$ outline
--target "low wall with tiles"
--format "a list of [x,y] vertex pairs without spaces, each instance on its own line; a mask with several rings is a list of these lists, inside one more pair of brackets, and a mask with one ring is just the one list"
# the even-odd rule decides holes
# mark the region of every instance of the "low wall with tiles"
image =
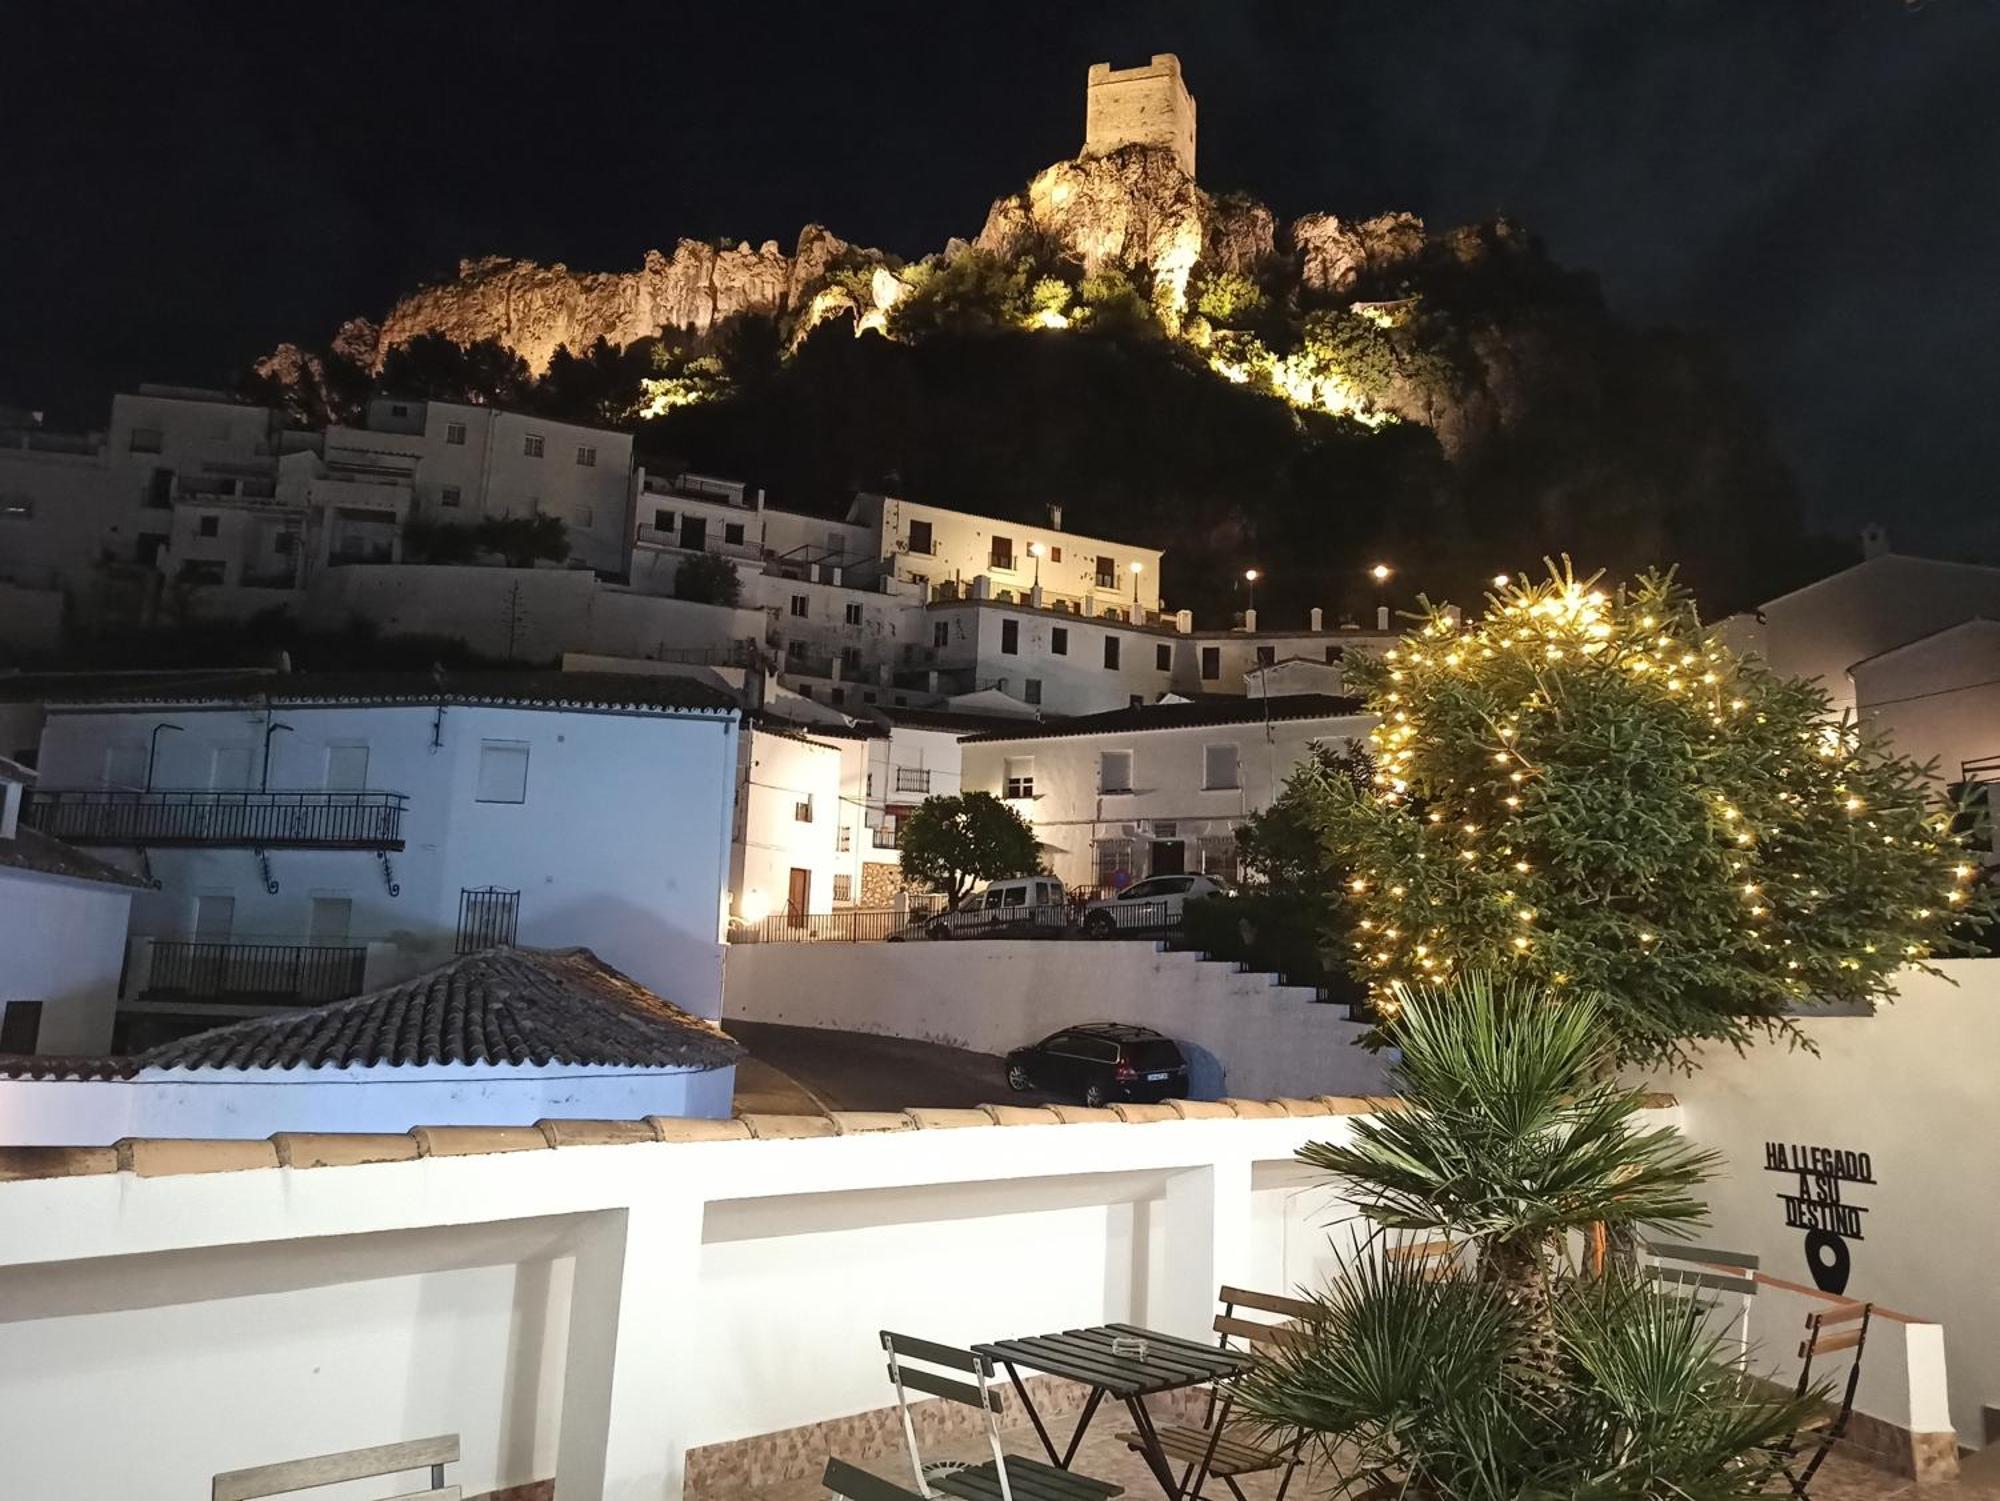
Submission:
[[724,1013],[730,1019],[876,1033],[1001,1054],[1080,1020],[1110,1020],[1150,1026],[1180,1041],[1191,1062],[1191,1091],[1197,1098],[1376,1093],[1385,1089],[1385,1057],[1356,1045],[1369,1029],[1350,1020],[1344,1007],[1317,1003],[1314,990],[1282,985],[1272,976],[1142,941],[967,940],[947,942],[730,945],[725,958]]
[[[830,1450],[865,1459],[894,1451],[879,1332],[888,1327],[959,1345],[1119,1320],[1201,1337],[1223,1282],[1282,1290],[1321,1285],[1346,1247],[1345,1203],[1294,1155],[1308,1141],[1346,1139],[1356,1118],[1389,1102],[1324,1097],[1115,1107],[988,1108],[702,1120],[544,1121],[533,1127],[427,1127],[396,1135],[279,1135],[266,1140],[128,1140],[108,1148],[0,1148],[0,1397],[9,1495],[200,1495],[215,1472],[448,1432],[461,1435],[464,1458],[450,1478],[468,1493],[585,1501],[727,1496],[744,1475],[775,1481],[814,1475]],[[1661,1098],[1654,1119],[1674,1124],[1679,1107]]]

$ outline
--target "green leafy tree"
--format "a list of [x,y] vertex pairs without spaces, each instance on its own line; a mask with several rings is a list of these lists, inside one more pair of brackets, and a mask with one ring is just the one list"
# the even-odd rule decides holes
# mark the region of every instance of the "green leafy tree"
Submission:
[[953,911],[980,882],[1031,874],[1039,867],[1039,848],[1030,824],[989,792],[973,792],[957,796],[927,797],[903,823],[900,842],[902,868],[907,879],[944,894]]
[[741,595],[741,579],[735,567],[721,555],[703,552],[682,562],[675,574],[673,588],[674,598],[697,603],[733,607],[739,603]]
[[629,420],[641,402],[642,383],[652,370],[651,341],[641,340],[620,349],[601,335],[581,354],[572,354],[566,346],[559,346],[535,386],[533,405],[551,417],[587,425],[618,424]]
[[[1670,1130],[1642,1125],[1643,1097],[1605,1078],[1605,1035],[1598,999],[1573,990],[1550,994],[1518,978],[1466,973],[1444,987],[1415,989],[1395,1028],[1402,1057],[1393,1074],[1406,1108],[1357,1121],[1345,1143],[1309,1144],[1298,1156],[1332,1175],[1374,1234],[1320,1296],[1300,1338],[1263,1359],[1241,1386],[1243,1404],[1260,1420],[1318,1437],[1343,1471],[1343,1490],[1429,1501],[1517,1501],[1520,1497],[1660,1501],[1757,1496],[1778,1472],[1775,1452],[1812,1405],[1778,1397],[1737,1368],[1684,1300],[1612,1269],[1578,1268],[1568,1258],[1572,1234],[1592,1227],[1680,1234],[1706,1217],[1697,1192],[1715,1161]],[[1378,1254],[1403,1237],[1445,1238],[1457,1249],[1440,1261]]]
[[1016,326],[1029,314],[1034,272],[1032,262],[1025,260],[1010,264],[977,247],[963,250],[942,263],[925,263],[908,269],[902,276],[908,289],[888,313],[888,330],[897,339],[919,339],[941,333],[989,331]]
[[570,554],[566,523],[559,517],[543,514],[536,515],[488,517],[476,524],[475,533],[480,549],[500,555],[509,568],[527,568],[539,561],[564,562]]
[[1267,299],[1253,278],[1239,272],[1221,271],[1205,276],[1201,281],[1193,299],[1196,309],[1214,324],[1227,327],[1241,326],[1253,319],[1266,308]]
[[387,352],[378,383],[386,393],[416,398],[513,407],[529,405],[534,387],[526,362],[495,338],[486,338],[464,346],[439,333],[422,333]]
[[409,562],[444,565],[476,563],[483,549],[475,526],[416,516],[406,522],[402,532],[403,556]]
[[1814,684],[1779,677],[1703,628],[1693,599],[1664,575],[1610,593],[1563,568],[1495,594],[1482,618],[1464,623],[1435,611],[1398,648],[1350,663],[1349,676],[1378,715],[1376,786],[1361,794],[1343,777],[1318,778],[1314,816],[1333,856],[1352,867],[1347,899],[1358,915],[1354,954],[1388,1009],[1399,988],[1475,967],[1504,967],[1544,984],[1599,991],[1621,1060],[1687,1062],[1688,1042],[1746,1043],[1763,1034],[1799,1035],[1787,1012],[1817,1003],[1889,999],[1898,970],[1964,947],[1951,931],[1955,915],[1986,907],[1926,771],[1829,716],[1827,696]]

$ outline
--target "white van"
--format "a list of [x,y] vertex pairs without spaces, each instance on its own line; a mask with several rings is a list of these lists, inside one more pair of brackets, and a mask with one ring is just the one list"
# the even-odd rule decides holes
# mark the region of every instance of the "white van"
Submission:
[[983,891],[972,894],[957,911],[941,914],[923,923],[922,935],[932,938],[968,937],[1014,930],[1042,929],[1061,930],[1070,920],[1065,888],[1054,876],[1038,875],[991,882]]

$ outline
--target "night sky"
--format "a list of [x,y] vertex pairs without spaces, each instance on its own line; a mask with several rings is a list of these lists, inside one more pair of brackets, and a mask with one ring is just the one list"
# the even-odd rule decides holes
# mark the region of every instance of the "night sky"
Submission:
[[343,4],[307,7],[152,4],[10,6],[0,87],[8,185],[0,245],[0,403],[46,408],[54,420],[100,424],[110,392],[143,379],[218,383],[279,340],[317,341],[465,256],[498,253],[622,270],[681,236],[792,240],[804,222],[911,257],[977,231],[990,200],[1081,144],[1085,67],[1177,51],[1200,106],[1200,178],[1208,188],[1249,190],[1280,215],[1416,210],[1436,228],[1502,210],[1535,229],[1564,264],[1596,271],[1616,311],[1714,334],[1765,407],[1818,525],[1839,532],[1881,518],[1899,548],[2000,558],[2000,0],[1314,0],[1193,4],[651,5]]

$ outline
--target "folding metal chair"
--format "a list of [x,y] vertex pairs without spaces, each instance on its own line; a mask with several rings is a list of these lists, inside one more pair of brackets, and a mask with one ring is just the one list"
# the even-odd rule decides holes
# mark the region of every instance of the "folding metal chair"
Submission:
[[[1872,1303],[1852,1303],[1806,1316],[1807,1335],[1798,1348],[1801,1366],[1796,1392],[1802,1399],[1812,1387],[1815,1362],[1851,1350],[1845,1382],[1838,1407],[1803,1423],[1781,1447],[1784,1473],[1795,1497],[1808,1501],[1810,1482],[1825,1458],[1846,1432],[1857,1392],[1867,1332],[1872,1318]],[[1855,1327],[1831,1334],[1826,1331],[1853,1322]],[[1800,1455],[1808,1455],[1800,1468]]]
[[1687,1297],[1694,1306],[1703,1311],[1725,1307],[1732,1298],[1740,1304],[1732,1320],[1736,1326],[1739,1368],[1748,1364],[1751,1307],[1759,1286],[1756,1275],[1760,1262],[1757,1255],[1673,1242],[1643,1241],[1645,1277],[1661,1288]]
[[[1159,1446],[1168,1456],[1186,1463],[1179,1486],[1182,1497],[1197,1501],[1209,1475],[1221,1479],[1237,1501],[1246,1501],[1237,1477],[1283,1469],[1273,1501],[1282,1501],[1302,1458],[1305,1433],[1274,1446],[1245,1430],[1228,1430],[1234,1397],[1221,1382],[1209,1385],[1205,1411],[1200,1426],[1168,1425],[1155,1429]],[[1223,1349],[1240,1348],[1231,1342],[1237,1339],[1252,1348],[1278,1346],[1298,1337],[1297,1320],[1312,1317],[1316,1307],[1304,1300],[1226,1286],[1219,1291],[1221,1310],[1211,1323]],[[1129,1431],[1117,1437],[1136,1452],[1143,1452],[1143,1436]],[[1244,1317],[1239,1309],[1280,1316],[1269,1321]]]
[[829,1457],[821,1482],[829,1495],[841,1498],[845,1501],[922,1501],[916,1493],[837,1458]]
[[[888,1358],[888,1374],[893,1384],[912,1469],[920,1496],[929,1498],[941,1493],[971,1501],[1015,1501],[1017,1480],[1023,1501],[1103,1501],[1121,1494],[1124,1488],[1004,1450],[998,1423],[1004,1405],[1001,1390],[993,1384],[994,1362],[979,1353],[883,1330],[880,1337]],[[976,1465],[926,1464],[921,1455],[909,1396],[913,1390],[980,1410],[992,1459]],[[938,1366],[956,1374],[940,1374]]]

